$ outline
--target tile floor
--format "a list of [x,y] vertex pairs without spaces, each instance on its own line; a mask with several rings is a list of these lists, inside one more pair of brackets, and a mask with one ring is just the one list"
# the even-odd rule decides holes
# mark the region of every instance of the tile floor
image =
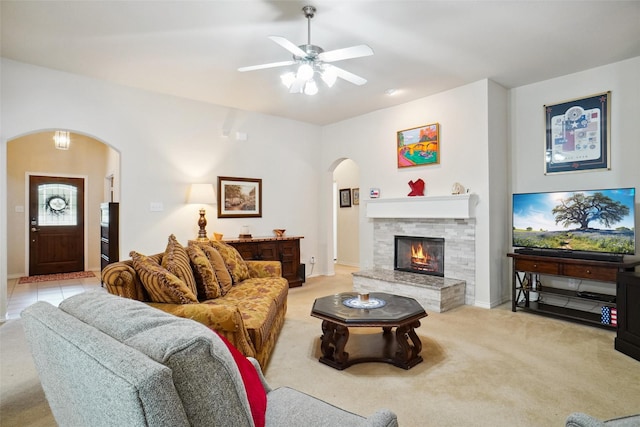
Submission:
[[16,319],[20,317],[20,312],[25,308],[37,301],[46,301],[56,306],[64,299],[79,293],[90,290],[102,290],[106,292],[106,288],[101,287],[99,272],[94,272],[97,277],[34,283],[17,284],[18,279],[12,279],[8,280],[7,292],[8,296],[7,319]]

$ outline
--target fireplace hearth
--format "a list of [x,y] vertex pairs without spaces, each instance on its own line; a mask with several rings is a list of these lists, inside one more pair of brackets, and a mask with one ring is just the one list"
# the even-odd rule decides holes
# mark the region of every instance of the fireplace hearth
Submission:
[[394,270],[444,277],[444,238],[423,237],[415,236],[395,236],[394,253]]

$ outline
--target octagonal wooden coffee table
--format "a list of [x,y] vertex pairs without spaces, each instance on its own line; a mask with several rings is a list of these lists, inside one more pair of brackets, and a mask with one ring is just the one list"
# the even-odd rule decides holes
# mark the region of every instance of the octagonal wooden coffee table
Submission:
[[[424,318],[427,314],[422,306],[412,298],[383,293],[370,293],[368,301],[361,301],[356,293],[342,293],[316,299],[310,315],[322,319],[321,356],[319,361],[334,368],[342,370],[356,363],[373,362],[389,363],[404,369],[409,369],[424,360],[420,355],[422,344],[415,331],[420,325],[419,319]],[[350,339],[349,327],[382,327],[382,334],[374,333],[352,334]],[[349,352],[344,351],[349,340]],[[395,327],[395,333],[391,332]]]

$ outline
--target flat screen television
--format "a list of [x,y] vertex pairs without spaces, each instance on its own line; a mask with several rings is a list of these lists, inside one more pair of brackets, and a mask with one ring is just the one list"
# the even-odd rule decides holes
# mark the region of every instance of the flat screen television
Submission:
[[616,188],[611,189],[526,193],[513,194],[513,219],[512,244],[516,253],[522,253],[623,262],[623,255],[635,255],[635,188]]

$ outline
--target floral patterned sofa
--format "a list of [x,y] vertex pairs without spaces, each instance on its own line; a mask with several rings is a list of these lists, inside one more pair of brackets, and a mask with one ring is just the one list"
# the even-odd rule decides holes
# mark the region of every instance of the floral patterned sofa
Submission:
[[198,321],[221,334],[246,356],[255,358],[265,368],[284,322],[287,305],[288,283],[281,275],[281,266],[279,261],[260,261],[244,260],[234,248],[220,241],[189,241],[186,249],[171,234],[165,252],[149,256],[142,255],[134,251],[130,253],[131,259],[110,264],[102,270],[102,280],[109,293],[144,302],[151,306],[173,315]]

